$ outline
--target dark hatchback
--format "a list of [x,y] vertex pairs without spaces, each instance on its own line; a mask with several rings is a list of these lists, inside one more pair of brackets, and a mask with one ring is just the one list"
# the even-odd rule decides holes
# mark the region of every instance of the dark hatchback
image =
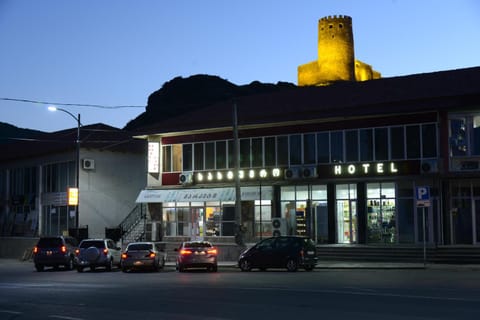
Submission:
[[213,246],[210,242],[206,241],[192,241],[188,242],[183,242],[179,248],[174,250],[178,252],[176,264],[176,268],[179,272],[183,272],[187,269],[194,268],[205,268],[209,271],[216,272],[218,268],[217,265],[217,256],[218,252],[216,247]]
[[310,238],[295,236],[279,236],[265,239],[259,242],[241,254],[238,261],[238,265],[242,271],[249,271],[254,268],[258,268],[265,271],[268,268],[285,268],[289,271],[297,271],[299,267],[303,267],[307,271],[312,271],[317,262],[316,248],[314,243]]
[[53,267],[57,270],[59,266],[64,266],[65,269],[70,270],[74,268],[75,250],[78,244],[75,238],[64,236],[54,236],[50,237],[41,237],[37,243],[33,250],[33,259],[36,270],[40,272],[44,270],[44,267]]

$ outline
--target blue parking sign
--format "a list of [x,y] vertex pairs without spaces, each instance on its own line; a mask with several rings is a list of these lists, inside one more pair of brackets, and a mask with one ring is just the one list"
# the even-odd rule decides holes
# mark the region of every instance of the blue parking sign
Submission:
[[430,190],[428,186],[417,186],[415,190],[416,199],[417,207],[426,207],[430,206]]

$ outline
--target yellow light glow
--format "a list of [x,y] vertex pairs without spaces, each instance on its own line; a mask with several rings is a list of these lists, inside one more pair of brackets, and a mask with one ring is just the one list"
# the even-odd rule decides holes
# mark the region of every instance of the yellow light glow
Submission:
[[223,179],[223,175],[222,172],[218,171],[220,172],[217,172],[217,180],[222,180]]
[[212,181],[213,179],[213,174],[210,172],[208,172],[207,175],[207,179],[208,181]]
[[231,180],[234,178],[234,175],[232,171],[228,171],[227,173],[227,177],[230,181]]
[[249,170],[249,178],[255,178],[255,171],[253,170]]
[[68,188],[68,205],[75,206],[79,205],[78,204],[78,197],[79,195],[78,188]]
[[200,182],[203,181],[204,177],[202,173],[198,173],[197,175],[197,179],[196,180]]
[[242,179],[245,177],[245,174],[243,170],[239,170],[239,178]]
[[276,168],[272,170],[272,175],[275,177],[279,177],[280,175],[280,169],[278,168]]
[[267,176],[267,171],[265,169],[261,169],[263,170],[260,170],[259,174],[261,178],[266,178]]

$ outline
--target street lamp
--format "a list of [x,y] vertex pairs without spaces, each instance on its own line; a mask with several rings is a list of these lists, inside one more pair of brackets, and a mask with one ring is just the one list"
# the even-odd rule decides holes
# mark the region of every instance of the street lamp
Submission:
[[[75,174],[76,176],[75,181],[75,185],[77,192],[77,196],[79,198],[79,177],[80,155],[80,129],[81,125],[80,118],[80,112],[77,117],[69,111],[65,109],[54,106],[48,106],[48,110],[53,112],[56,111],[61,111],[69,115],[76,120],[77,124],[76,148],[76,155],[75,160],[76,170]],[[79,207],[78,198],[75,208],[75,228],[76,236],[78,239],[79,221]]]

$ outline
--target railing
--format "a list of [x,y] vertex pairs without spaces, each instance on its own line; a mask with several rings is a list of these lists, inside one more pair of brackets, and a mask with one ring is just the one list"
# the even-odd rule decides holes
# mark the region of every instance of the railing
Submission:
[[134,208],[120,224],[120,228],[122,236],[122,238],[127,234],[131,232],[140,222],[141,220],[146,218],[146,214],[145,205],[143,204],[139,204]]

